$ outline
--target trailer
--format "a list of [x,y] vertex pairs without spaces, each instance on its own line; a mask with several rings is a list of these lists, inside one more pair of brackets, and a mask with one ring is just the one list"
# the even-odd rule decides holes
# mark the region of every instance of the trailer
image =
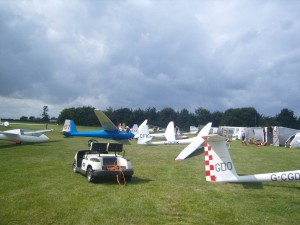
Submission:
[[253,140],[261,142],[263,139],[263,128],[261,127],[248,127],[244,129],[245,135],[245,140],[250,143],[254,142],[253,141]]
[[286,140],[285,145],[286,148],[300,148],[300,132],[298,132],[294,135],[292,135]]
[[228,138],[230,138],[234,140],[238,139],[242,139],[242,135],[245,131],[245,127],[236,127],[224,126],[220,126],[218,130],[217,134],[219,134]]
[[269,145],[278,146],[285,146],[285,144],[288,138],[300,131],[295,129],[278,126],[270,126],[268,127],[264,127],[263,132],[263,141],[269,144]]

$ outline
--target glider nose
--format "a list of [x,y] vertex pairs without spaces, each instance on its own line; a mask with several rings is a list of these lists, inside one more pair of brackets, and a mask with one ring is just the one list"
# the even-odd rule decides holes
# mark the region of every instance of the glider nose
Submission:
[[135,137],[135,134],[134,134],[130,132],[129,131],[130,135],[129,133],[129,139],[131,139]]
[[42,134],[39,138],[41,142],[49,140],[49,139],[46,135]]

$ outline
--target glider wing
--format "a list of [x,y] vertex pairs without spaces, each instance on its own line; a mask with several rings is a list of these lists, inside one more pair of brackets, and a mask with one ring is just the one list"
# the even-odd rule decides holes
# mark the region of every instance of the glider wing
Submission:
[[105,130],[112,131],[118,130],[118,129],[114,124],[101,110],[97,109],[94,110],[94,111],[98,119],[101,124],[103,129]]
[[201,130],[195,139],[187,146],[182,150],[175,160],[178,161],[183,160],[191,154],[198,148],[203,144],[204,140],[202,137],[208,135],[211,127],[212,125],[212,123],[211,122],[201,129]]

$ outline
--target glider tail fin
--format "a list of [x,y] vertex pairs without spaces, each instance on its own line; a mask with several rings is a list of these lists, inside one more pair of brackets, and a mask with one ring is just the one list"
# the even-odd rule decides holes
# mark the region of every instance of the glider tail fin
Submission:
[[138,138],[139,135],[138,126],[137,124],[134,124],[132,128],[131,130],[130,128],[130,132],[134,134],[134,138]]
[[148,125],[142,125],[144,126],[140,126],[138,141],[137,143],[140,144],[145,144],[151,140],[153,138],[151,137],[150,137]]
[[226,138],[218,135],[209,135],[211,136],[202,137],[207,141],[204,148],[205,158],[205,165],[206,181],[217,182],[234,182],[239,180],[239,176],[237,174],[226,143]]
[[169,123],[166,129],[165,134],[164,134],[166,139],[168,140],[166,141],[175,141],[175,133],[174,122],[172,121],[170,122]]
[[65,121],[62,132],[63,132],[63,133],[66,137],[71,136],[73,132],[77,132],[77,129],[75,124],[73,120],[65,120]]

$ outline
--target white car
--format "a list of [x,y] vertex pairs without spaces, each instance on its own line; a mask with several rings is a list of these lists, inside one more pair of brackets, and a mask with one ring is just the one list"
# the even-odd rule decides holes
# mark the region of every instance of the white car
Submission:
[[[90,142],[90,150],[83,150],[76,153],[74,161],[72,165],[72,171],[75,173],[80,173],[86,176],[88,182],[94,182],[97,178],[112,177],[117,177],[119,180],[119,176],[125,181],[130,181],[134,172],[133,167],[132,169],[131,161],[127,159],[122,156],[117,154],[117,152],[123,152],[123,144],[115,143],[110,143]],[[109,152],[114,152],[114,154],[109,154]]]

